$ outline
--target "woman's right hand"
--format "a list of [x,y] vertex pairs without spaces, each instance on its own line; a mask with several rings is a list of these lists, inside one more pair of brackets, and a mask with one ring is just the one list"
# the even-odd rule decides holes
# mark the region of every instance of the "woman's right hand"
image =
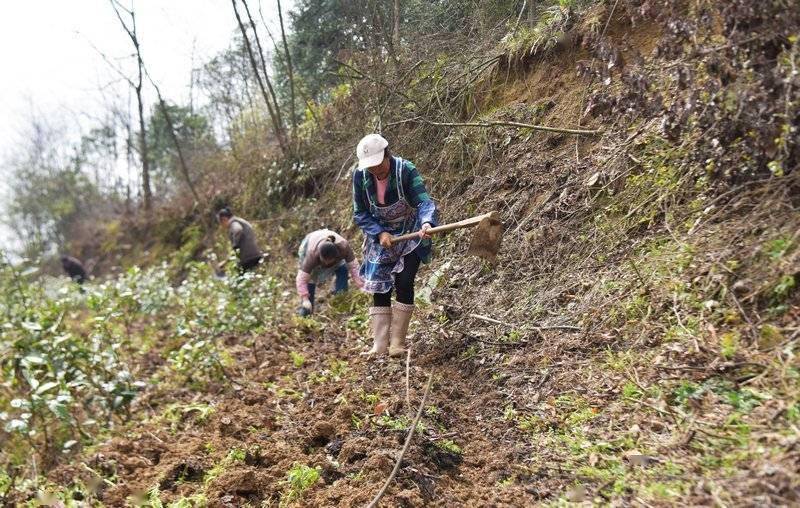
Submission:
[[391,248],[392,244],[391,242],[392,236],[390,233],[386,232],[382,232],[379,236],[379,241],[380,245],[386,249],[387,249]]

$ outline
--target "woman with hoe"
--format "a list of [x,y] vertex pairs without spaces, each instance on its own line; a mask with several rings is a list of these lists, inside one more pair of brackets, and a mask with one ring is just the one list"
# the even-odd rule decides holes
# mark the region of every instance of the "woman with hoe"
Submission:
[[[360,272],[364,282],[364,291],[373,294],[373,305],[369,311],[374,344],[367,354],[378,355],[388,352],[391,357],[402,356],[405,351],[405,341],[414,306],[414,280],[420,263],[430,260],[431,242],[427,230],[437,225],[435,204],[428,195],[422,179],[411,162],[390,154],[387,141],[381,135],[371,134],[364,137],[357,145],[358,165],[353,177],[354,220],[365,234],[364,259]],[[419,238],[393,243],[392,237],[415,231],[419,232]],[[393,288],[396,293],[396,302],[390,303]]]

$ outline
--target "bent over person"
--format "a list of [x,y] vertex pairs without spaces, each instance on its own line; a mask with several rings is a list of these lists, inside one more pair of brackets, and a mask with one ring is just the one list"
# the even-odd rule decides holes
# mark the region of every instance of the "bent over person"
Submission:
[[354,282],[359,288],[363,287],[363,281],[359,274],[359,266],[352,249],[347,240],[337,233],[326,228],[307,234],[301,243],[298,252],[300,265],[296,278],[296,287],[301,299],[300,315],[307,316],[313,312],[316,286],[325,282],[335,275],[334,295],[348,290],[348,270]]
[[239,259],[238,265],[241,272],[245,272],[254,268],[260,263],[263,257],[263,253],[257,244],[255,233],[250,223],[243,219],[235,216],[228,208],[224,208],[218,211],[217,216],[219,223],[227,230],[230,241],[233,248],[236,252]]
[[69,277],[79,285],[84,283],[87,278],[87,272],[82,262],[74,257],[66,255],[62,255],[60,259],[62,267]]
[[[414,282],[420,263],[429,261],[432,248],[427,230],[437,225],[436,209],[414,164],[390,153],[387,140],[375,133],[364,137],[357,145],[358,166],[353,176],[354,219],[365,235],[364,258],[360,272],[364,280],[364,290],[373,294],[373,305],[369,310],[374,345],[367,354],[384,354],[388,350],[390,356],[404,355],[406,337],[414,306]],[[419,231],[419,238],[393,243],[391,237]],[[392,290],[396,291],[396,301],[391,305]]]

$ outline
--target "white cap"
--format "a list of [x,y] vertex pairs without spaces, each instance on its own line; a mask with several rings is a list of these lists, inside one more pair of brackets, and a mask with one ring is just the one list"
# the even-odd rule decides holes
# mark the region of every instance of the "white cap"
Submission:
[[379,134],[369,134],[361,139],[357,146],[356,152],[358,159],[358,169],[364,169],[376,166],[382,162],[384,158],[384,150],[388,145],[388,141]]

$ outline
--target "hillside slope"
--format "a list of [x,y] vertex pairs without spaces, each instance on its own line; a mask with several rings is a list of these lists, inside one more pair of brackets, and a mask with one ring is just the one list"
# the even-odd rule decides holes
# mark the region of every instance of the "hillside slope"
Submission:
[[[576,502],[621,505],[791,505],[800,503],[798,461],[800,297],[800,187],[796,130],[798,41],[785,35],[800,26],[794,18],[775,28],[768,7],[761,13],[707,9],[690,2],[667,18],[631,1],[614,12],[604,4],[587,11],[545,50],[517,51],[509,44],[501,55],[489,54],[452,88],[435,81],[435,64],[420,66],[408,86],[408,97],[436,90],[458,107],[451,118],[429,118],[422,107],[382,127],[395,152],[415,162],[447,221],[497,209],[507,228],[496,265],[464,256],[469,233],[458,232],[436,241],[436,258],[417,278],[421,304],[415,317],[410,361],[367,360],[358,354],[368,347],[365,295],[328,298],[315,318],[294,318],[292,286],[295,247],[305,232],[325,225],[360,240],[351,220],[347,161],[361,132],[331,129],[309,166],[327,178],[315,199],[301,200],[257,226],[273,247],[265,272],[244,283],[215,281],[207,267],[194,266],[190,297],[202,291],[208,308],[240,305],[264,322],[250,329],[223,329],[213,336],[224,360],[211,378],[190,369],[180,382],[169,373],[179,343],[192,344],[193,331],[175,336],[167,314],[141,320],[155,329],[137,371],[151,382],[133,402],[134,419],[50,474],[51,483],[114,507],[125,503],[228,506],[366,506],[389,475],[431,372],[434,380],[417,433],[382,506],[524,506]],[[489,128],[451,125],[465,120],[525,123],[599,130],[597,135],[578,136],[503,125]],[[349,110],[368,90],[356,88],[329,109],[330,124],[367,120]],[[270,287],[270,297],[244,305],[253,286]]]

